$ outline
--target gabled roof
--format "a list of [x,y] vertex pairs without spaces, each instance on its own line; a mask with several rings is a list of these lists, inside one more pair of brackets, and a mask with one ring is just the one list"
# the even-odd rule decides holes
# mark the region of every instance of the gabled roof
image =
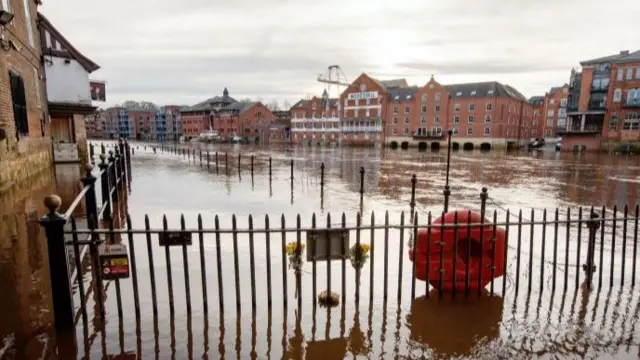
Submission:
[[221,96],[216,96],[191,106],[187,106],[180,109],[182,113],[183,112],[194,112],[211,110],[212,105],[217,104],[231,104],[239,102],[233,98],[227,95]]
[[557,87],[552,87],[549,92],[550,96],[552,94],[554,94],[562,90],[563,88],[568,87],[568,84],[564,84],[564,85]]
[[464,83],[462,84],[444,85],[444,86],[450,94],[452,98],[459,97],[476,97],[480,98],[489,97],[506,97],[524,101],[528,100],[524,96],[514,88],[508,85],[494,81],[492,82]]
[[[88,73],[92,73],[101,67],[78,51],[52,24],[45,16],[38,12],[37,16],[38,20],[38,26],[44,29],[68,52],[70,56],[80,64]],[[51,49],[46,48],[46,40],[41,38],[43,55],[51,55]]]
[[407,87],[408,85],[405,79],[380,80],[373,78],[370,77],[371,81],[372,80],[384,90],[388,92],[395,89]]
[[620,51],[618,54],[610,55],[598,58],[588,60],[580,62],[582,66],[588,65],[592,65],[602,63],[607,63],[616,62],[614,63],[640,61],[640,51],[636,51],[630,54],[629,51]]

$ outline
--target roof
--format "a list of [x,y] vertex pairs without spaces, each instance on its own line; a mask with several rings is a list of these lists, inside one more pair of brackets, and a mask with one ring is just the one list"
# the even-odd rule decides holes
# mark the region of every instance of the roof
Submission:
[[636,62],[640,62],[640,50],[633,52],[626,56],[624,56],[615,61],[617,63],[625,63]]
[[474,97],[483,98],[488,96],[495,97],[506,97],[524,101],[527,99],[518,91],[509,85],[499,83],[499,82],[494,81],[492,82],[464,83],[462,84],[444,85],[444,87],[448,90],[452,97]]
[[617,54],[592,59],[580,62],[580,65],[584,66],[587,65],[592,65],[602,63],[617,62],[615,63],[624,62],[629,62],[640,61],[640,51],[636,51],[632,53],[626,51],[621,51]]
[[568,84],[564,84],[564,85],[557,87],[552,87],[549,92],[549,94],[553,94],[560,91],[565,87],[568,87]]
[[389,92],[389,102],[397,100],[402,101],[412,100],[414,95],[419,89],[416,85],[411,87],[397,88]]
[[[91,73],[99,69],[101,67],[78,51],[53,25],[45,16],[38,12],[37,14],[38,22],[38,26],[42,26],[46,30],[56,39],[56,41],[60,43],[64,49],[66,49],[71,56],[75,60],[89,73]],[[42,42],[43,51],[46,47],[46,42]],[[44,56],[45,51],[42,52]]]
[[399,88],[403,88],[408,86],[406,79],[402,78],[401,79],[383,80],[379,80],[380,83],[388,90]]
[[301,99],[293,105],[292,104],[291,109],[302,109],[306,108],[307,104],[308,104],[309,100]]
[[530,97],[528,101],[530,104],[537,105],[542,105],[544,102],[544,96],[532,96],[534,97]]
[[182,113],[183,112],[190,112],[205,111],[210,110],[213,104],[230,104],[239,102],[233,98],[227,95],[217,96],[208,99],[204,101],[191,106],[187,106],[180,109]]

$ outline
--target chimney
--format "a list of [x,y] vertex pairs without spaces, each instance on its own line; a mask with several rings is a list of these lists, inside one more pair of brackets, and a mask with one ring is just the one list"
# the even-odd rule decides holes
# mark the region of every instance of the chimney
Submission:
[[622,50],[624,51],[620,51],[620,55],[625,56],[629,55],[630,51],[629,53],[629,50]]

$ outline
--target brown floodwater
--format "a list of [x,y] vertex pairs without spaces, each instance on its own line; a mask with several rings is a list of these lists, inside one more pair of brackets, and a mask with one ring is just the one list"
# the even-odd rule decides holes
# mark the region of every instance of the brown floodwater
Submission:
[[[638,233],[632,221],[607,229],[595,256],[604,255],[596,275],[603,274],[600,289],[586,290],[580,265],[586,256],[586,229],[558,225],[558,241],[553,241],[553,225],[521,228],[521,250],[511,241],[507,254],[507,275],[497,279],[479,298],[476,294],[438,297],[438,291],[417,280],[414,299],[411,262],[407,258],[412,228],[390,229],[387,248],[384,252],[385,230],[360,230],[360,241],[372,245],[373,253],[358,277],[349,262],[331,261],[332,290],[341,294],[341,306],[329,310],[313,305],[315,294],[328,288],[326,262],[308,263],[302,267],[300,298],[296,298],[295,277],[281,251],[281,233],[247,235],[244,231],[237,235],[239,302],[236,296],[233,235],[221,233],[219,253],[214,234],[195,235],[193,247],[168,249],[169,259],[153,234],[149,254],[146,235],[133,235],[140,314],[136,316],[132,279],[105,282],[106,318],[104,325],[95,318],[93,293],[89,294],[87,330],[78,316],[77,358],[248,358],[279,358],[302,359],[358,357],[375,358],[638,358],[640,333],[636,328],[640,311],[640,291],[630,286],[636,257],[632,233]],[[282,214],[288,227],[294,227],[298,213],[302,227],[310,227],[315,213],[318,227],[326,226],[329,213],[331,227],[339,226],[344,212],[347,226],[355,226],[360,212],[362,224],[384,224],[386,211],[391,224],[400,225],[402,215],[407,226],[411,223],[411,175],[417,175],[415,202],[420,225],[426,222],[429,211],[435,219],[442,210],[446,159],[445,153],[374,149],[319,148],[263,149],[229,146],[204,149],[202,166],[197,152],[195,159],[139,147],[135,151],[130,195],[121,204],[117,224],[125,224],[121,214],[129,212],[134,229],[144,229],[144,214],[148,214],[151,228],[162,228],[162,215],[166,215],[169,228],[178,229],[183,214],[187,228],[197,228],[197,216],[201,213],[203,228],[214,229],[216,214],[221,228],[230,230],[234,213],[238,228],[246,229],[251,214],[254,228],[263,229],[268,215],[270,227],[280,227]],[[633,213],[638,202],[640,159],[595,154],[519,153],[475,153],[457,152],[452,155],[450,209],[480,210],[480,188],[488,188],[487,212],[503,221],[509,208],[512,222],[522,208],[524,222],[533,219],[553,218],[557,207],[559,220],[567,219],[567,207],[574,219],[580,206],[630,206]],[[364,193],[360,200],[360,167],[365,168]],[[321,192],[320,163],[325,163],[325,185]],[[89,264],[85,261],[83,280],[90,286]],[[516,225],[507,229],[513,240],[519,235]],[[270,277],[272,307],[268,307],[268,273]],[[255,283],[256,303],[253,311],[251,282]],[[250,265],[252,245],[254,254],[254,282]],[[130,244],[127,236],[115,235],[115,240]],[[285,242],[296,240],[296,232],[286,234]],[[290,179],[290,162],[294,158],[294,180]],[[268,159],[273,158],[271,178],[268,173]],[[254,171],[251,175],[250,155],[254,155]],[[217,172],[213,152],[219,151]],[[350,234],[352,244],[358,234],[354,229]],[[172,294],[168,290],[168,273],[172,282]],[[523,266],[515,266],[519,253]],[[559,261],[550,262],[555,250]],[[306,232],[301,232],[301,242],[306,242]],[[206,150],[212,161],[206,166]],[[344,297],[340,279],[345,278]],[[172,296],[174,308],[173,315],[169,305]],[[223,152],[228,152],[226,167]],[[356,289],[360,298],[356,307]]]

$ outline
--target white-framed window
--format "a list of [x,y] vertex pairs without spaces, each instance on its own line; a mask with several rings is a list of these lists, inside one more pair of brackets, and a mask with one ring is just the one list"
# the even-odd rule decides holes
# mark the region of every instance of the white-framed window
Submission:
[[460,118],[457,114],[456,117],[455,115],[453,121],[454,123],[458,123],[460,122]]
[[473,123],[474,121],[474,117],[473,115],[469,115],[468,117],[468,121],[469,123]]
[[620,89],[615,89],[613,96],[613,102],[620,102],[622,97],[622,90]]
[[554,117],[555,112],[553,111],[555,110],[552,109],[548,110],[547,115],[547,117]]
[[567,102],[568,102],[567,98],[564,98],[562,99],[561,100],[560,106],[562,107],[566,107],[567,106]]
[[489,127],[485,127],[484,130],[484,135],[486,136],[491,134],[491,128]]
[[640,67],[638,67],[637,69],[636,67],[635,79],[640,79]]
[[395,114],[399,113],[398,112],[398,105],[394,105],[393,112]]
[[397,129],[395,128],[392,129],[392,134],[395,135],[397,135]]
[[421,99],[422,103],[426,103],[428,98],[428,94],[424,93],[421,95]]
[[567,110],[563,108],[561,108],[559,109],[558,110],[557,116],[560,118],[564,118],[565,116],[566,118]]
[[459,112],[461,107],[460,104],[455,104],[454,106],[454,110],[455,112]]
[[474,111],[475,109],[475,105],[474,103],[470,103],[468,109],[469,107],[469,111]]
[[410,113],[410,106],[405,106],[405,113]]
[[477,95],[476,94],[476,91],[474,90],[475,91],[471,91],[470,95],[473,96]]
[[404,123],[407,124],[409,124],[409,117],[405,117],[404,119]]
[[34,38],[33,27],[30,8],[31,10],[30,4],[30,0],[23,0],[24,7],[25,11],[25,21],[29,44],[31,47],[35,47],[35,42]]
[[440,101],[441,97],[441,93],[440,92],[436,92],[438,93],[435,93],[435,101]]
[[545,132],[545,136],[547,137],[551,137],[551,133],[552,133],[551,129],[546,129]]
[[485,123],[490,123],[492,119],[491,120],[491,116],[490,114],[486,114],[485,117]]
[[404,135],[408,135],[409,133],[409,129],[410,128],[406,127],[404,129]]
[[398,123],[398,119],[395,115],[393,119],[393,124],[397,124]]
[[457,127],[453,127],[455,128],[452,128],[452,135],[458,135],[459,133],[459,129]]
[[493,96],[494,94],[494,90],[489,90],[487,93],[488,96]]
[[439,123],[439,116],[434,116],[434,123]]
[[631,105],[636,103],[639,99],[640,97],[637,89],[630,89],[627,94],[627,104]]
[[472,127],[468,127],[467,130],[467,135],[473,135],[473,129]]
[[625,114],[625,117],[623,125],[623,130],[629,131],[630,130],[638,130],[640,127],[640,118],[638,114],[638,113],[633,112]]
[[614,113],[609,123],[609,131],[617,131],[618,125],[618,119],[616,114]]
[[439,112],[440,110],[440,105],[435,105],[435,112]]
[[616,80],[618,81],[622,81],[624,76],[624,69],[622,68],[618,68],[617,71]]
[[486,103],[486,111],[491,111],[492,109],[492,103],[488,102],[490,103]]
[[421,124],[425,124],[426,123],[425,116],[421,116],[420,121]]
[[551,117],[550,119],[547,119],[546,122],[546,126],[549,127],[553,127],[554,123],[554,121]]
[[421,110],[422,113],[426,113],[427,111],[427,107],[426,105],[422,105]]
[[11,11],[10,0],[2,0],[2,9],[3,9],[8,12],[13,12]]
[[626,76],[626,80],[632,80],[633,78],[634,69],[632,68],[627,68]]

